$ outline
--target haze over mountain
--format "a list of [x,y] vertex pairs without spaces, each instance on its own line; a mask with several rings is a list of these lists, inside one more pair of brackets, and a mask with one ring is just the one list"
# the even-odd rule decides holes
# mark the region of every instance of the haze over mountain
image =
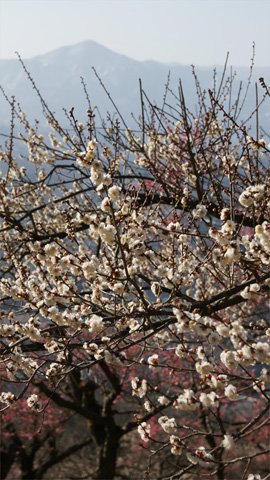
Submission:
[[[140,113],[139,77],[142,79],[143,88],[152,102],[161,106],[169,70],[170,72],[170,88],[177,94],[180,77],[181,79],[187,104],[193,111],[196,104],[196,94],[191,67],[186,65],[172,64],[164,64],[152,61],[139,62],[114,52],[90,40],[76,45],[61,48],[25,61],[26,66],[37,86],[50,108],[65,126],[69,125],[62,111],[63,106],[68,112],[71,107],[75,107],[75,117],[84,123],[86,116],[87,104],[80,77],[83,77],[88,89],[92,107],[98,106],[103,118],[106,118],[106,111],[113,113],[115,109],[107,97],[91,67],[94,66],[96,70],[128,125],[134,125],[131,113],[137,118]],[[0,60],[0,84],[8,96],[14,95],[31,121],[36,118],[43,124],[44,120],[39,100],[19,61],[15,60]],[[262,76],[269,85],[270,67],[254,69],[250,91],[247,98],[246,111],[251,111],[255,106],[255,94],[254,83]],[[7,133],[10,125],[10,107],[2,95],[0,95],[0,133]],[[203,88],[212,88],[213,82],[213,68],[209,67],[195,69]],[[240,80],[243,80],[243,92],[248,79],[249,68],[235,68],[237,75],[233,94],[236,99]],[[270,132],[268,127],[270,111],[269,102],[265,102],[260,113],[260,120],[265,129]],[[218,79],[221,78],[223,67],[217,66]],[[170,97],[168,102],[175,105],[178,101]],[[261,98],[263,92],[259,86],[259,93]],[[230,68],[226,73],[230,76]]]

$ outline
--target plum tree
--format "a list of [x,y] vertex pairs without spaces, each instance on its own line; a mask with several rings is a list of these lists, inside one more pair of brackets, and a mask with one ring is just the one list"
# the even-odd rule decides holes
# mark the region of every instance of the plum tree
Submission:
[[[10,138],[1,152],[3,171],[1,182],[0,232],[2,248],[0,263],[1,327],[1,363],[9,380],[1,398],[4,410],[25,399],[29,407],[42,413],[52,403],[82,416],[86,421],[95,444],[97,464],[92,478],[113,479],[117,472],[117,457],[122,438],[138,428],[138,440],[149,452],[149,463],[144,476],[151,475],[151,466],[163,458],[158,478],[177,478],[210,475],[214,478],[257,478],[268,473],[267,456],[269,452],[269,351],[270,223],[269,147],[258,129],[254,135],[241,116],[241,92],[233,105],[229,102],[232,85],[230,78],[208,92],[202,91],[195,74],[198,98],[196,115],[187,108],[181,86],[169,105],[166,95],[162,108],[152,105],[141,86],[142,111],[137,132],[128,129],[120,114],[109,118],[101,131],[95,126],[95,110],[89,103],[85,125],[77,120],[73,109],[69,112],[70,128],[64,129],[41,97],[45,115],[52,130],[48,138],[39,132],[38,124],[31,127],[16,101],[11,99],[12,117]],[[14,152],[14,122],[18,117],[22,128],[20,138],[29,151],[19,159]],[[269,98],[269,89],[260,78],[264,101]],[[29,395],[30,384],[42,393]],[[258,117],[259,103],[252,115]]]

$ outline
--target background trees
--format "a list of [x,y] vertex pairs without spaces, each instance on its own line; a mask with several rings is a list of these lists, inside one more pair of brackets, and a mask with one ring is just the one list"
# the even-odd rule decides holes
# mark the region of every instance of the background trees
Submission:
[[[144,466],[145,478],[154,474],[158,478],[192,478],[211,474],[215,478],[254,478],[253,473],[267,479],[269,444],[269,342],[269,222],[270,196],[268,159],[269,149],[258,127],[253,134],[240,116],[242,106],[241,91],[232,104],[232,81],[223,79],[218,87],[215,76],[213,89],[204,93],[195,74],[198,97],[196,115],[186,107],[181,82],[176,96],[167,87],[162,108],[152,105],[141,87],[141,113],[137,132],[130,131],[120,113],[108,118],[101,132],[95,126],[95,110],[89,102],[88,120],[84,125],[77,120],[74,109],[69,112],[70,128],[64,130],[40,95],[44,111],[52,130],[48,139],[27,121],[27,117],[14,100],[10,101],[12,112],[11,135],[1,154],[3,169],[1,184],[1,241],[2,245],[0,293],[2,301],[1,330],[3,337],[1,349],[2,367],[9,380],[1,397],[4,412],[24,400],[30,409],[44,416],[51,405],[78,415],[85,420],[96,452],[96,464],[88,474],[100,479],[134,475],[123,470],[119,453],[125,439],[130,438],[149,452],[148,466]],[[28,152],[21,158],[15,156],[14,122],[17,117],[22,125],[20,137]],[[260,79],[264,99],[270,96],[264,80]],[[26,162],[33,167],[29,175]],[[173,94],[173,103],[166,98]]]
[[[8,474],[10,478],[37,479],[47,477],[49,471],[55,466],[59,468],[59,464],[88,445],[92,443],[91,436],[84,435],[86,432],[81,433],[80,437],[73,432],[72,439],[70,434],[73,424],[70,412],[56,408],[52,402],[46,409],[46,414],[42,417],[39,412],[31,410],[28,404],[23,400],[18,400],[15,409],[8,409],[4,411],[1,423],[1,478],[6,478]],[[60,471],[58,470],[59,476],[64,477],[68,475],[61,464]]]

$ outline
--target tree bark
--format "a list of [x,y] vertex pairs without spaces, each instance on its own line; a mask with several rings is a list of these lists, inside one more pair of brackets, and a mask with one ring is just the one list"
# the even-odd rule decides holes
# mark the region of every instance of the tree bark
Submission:
[[0,451],[0,464],[1,468],[0,470],[1,478],[2,480],[5,479],[16,457],[15,452],[13,452],[7,451],[9,452]]
[[22,480],[35,480],[36,478],[34,466],[35,451],[29,454],[29,455],[23,452],[22,451],[21,460],[21,470]]
[[115,476],[115,473],[117,461],[117,456],[119,444],[120,437],[117,426],[115,429],[116,430],[108,431],[103,445],[99,447],[98,454],[98,466],[96,471],[93,477],[93,480],[113,480]]

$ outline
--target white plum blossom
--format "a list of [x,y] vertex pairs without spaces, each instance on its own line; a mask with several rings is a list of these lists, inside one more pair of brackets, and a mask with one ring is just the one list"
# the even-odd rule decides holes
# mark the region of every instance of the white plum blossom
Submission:
[[225,207],[221,210],[220,215],[221,220],[225,221],[230,214],[230,210],[226,207]]
[[195,366],[197,372],[202,375],[206,375],[210,373],[213,369],[213,364],[206,360],[201,361],[203,362],[197,362]]
[[170,434],[174,434],[176,431],[176,429],[177,427],[175,418],[168,418],[167,416],[163,416],[158,419],[158,422],[166,433]]
[[259,380],[264,382],[269,383],[270,381],[270,369],[263,368],[261,372],[261,374],[259,378]]
[[91,261],[87,261],[82,264],[82,267],[85,278],[90,279],[92,279],[93,276],[96,272],[96,266],[95,262]]
[[144,408],[145,408],[147,412],[151,412],[153,408],[150,402],[150,400],[149,402],[148,400],[144,402]]
[[47,254],[51,257],[55,256],[58,252],[58,248],[57,247],[54,243],[49,243],[51,244],[46,244],[44,248],[44,249],[46,253]]
[[2,392],[0,396],[0,402],[4,403],[8,406],[10,406],[15,403],[16,399],[15,395],[13,393],[9,392]]
[[222,442],[222,445],[225,450],[229,450],[233,447],[234,443],[234,439],[233,438],[230,434],[226,434],[225,436],[224,434],[224,438]]
[[200,204],[199,204],[195,207],[197,208],[193,210],[192,213],[195,218],[204,218],[207,214],[207,209],[204,205]]
[[40,412],[43,408],[42,402],[41,402],[36,394],[32,394],[27,400],[27,405],[32,408]]
[[116,231],[115,227],[112,225],[105,225],[100,224],[99,228],[99,232],[101,237],[106,244],[111,245],[114,243]]
[[142,422],[138,427],[138,433],[140,434],[141,438],[144,442],[148,442],[150,439],[150,425],[145,422]]
[[55,362],[53,362],[47,370],[46,373],[46,377],[49,378],[59,374],[61,372],[62,368],[60,364]]
[[184,346],[182,345],[178,345],[175,350],[175,354],[179,357],[181,358],[185,358],[187,356],[187,352]]
[[144,379],[140,380],[138,377],[134,377],[131,382],[132,388],[132,395],[135,395],[141,398],[147,393],[147,381]]
[[124,285],[125,284],[118,282],[113,285],[113,290],[115,294],[120,295],[123,293],[124,289]]
[[206,452],[205,447],[201,446],[195,451],[195,455],[194,455],[189,452],[187,453],[187,457],[190,462],[194,464],[200,463],[198,464],[202,465],[207,465],[212,459],[213,458],[211,454]]
[[227,264],[231,264],[238,261],[240,257],[240,252],[239,245],[237,244],[231,244],[230,246],[229,244],[224,255],[224,260]]
[[219,344],[221,340],[221,336],[216,332],[211,332],[211,333],[208,337],[208,342],[212,345],[217,345]]
[[98,345],[95,343],[94,342],[90,343],[84,342],[83,347],[86,350],[90,352],[88,353],[91,353],[95,354],[98,350]]
[[252,348],[254,349],[254,358],[258,361],[262,363],[270,364],[270,346],[268,342],[258,342],[252,344]]
[[106,350],[105,353],[105,361],[109,364],[113,366],[114,368],[118,369],[123,367],[123,363],[119,356],[117,356]]
[[157,282],[152,282],[151,286],[151,290],[154,295],[158,298],[160,295],[162,291],[159,283]]
[[225,375],[218,375],[216,378],[213,374],[211,377],[211,379],[209,385],[213,387],[214,388],[220,388],[224,389],[227,383],[227,376]]
[[37,341],[41,339],[41,334],[40,330],[33,325],[25,324],[24,328],[25,332],[26,335],[33,341]]
[[235,358],[235,352],[231,351],[223,351],[222,353],[221,351],[220,358],[221,360],[229,370],[234,370],[238,367],[238,363]]
[[182,451],[181,442],[179,438],[180,437],[174,436],[176,435],[171,435],[170,438],[170,444],[172,445],[171,449],[171,453],[174,455],[181,455]]
[[102,211],[106,212],[110,212],[111,209],[110,202],[109,198],[105,197],[102,201],[100,207]]
[[87,146],[87,150],[89,151],[93,151],[96,150],[96,149],[98,145],[98,143],[96,139],[91,139],[93,140],[90,140]]
[[108,191],[108,195],[111,201],[118,201],[120,197],[121,192],[121,188],[117,186],[111,186]]
[[256,292],[260,291],[260,285],[256,283],[252,284],[251,284],[249,288],[250,290],[250,292]]
[[241,349],[237,350],[234,355],[237,362],[243,365],[247,366],[254,365],[255,362],[253,352],[250,346],[248,345],[244,345]]
[[263,183],[262,185],[258,185],[252,186],[247,187],[245,191],[240,195],[239,200],[240,204],[246,208],[247,208],[251,205],[257,200],[261,199],[263,197],[265,190],[266,187]]
[[221,229],[222,233],[228,233],[230,234],[234,232],[236,228],[236,226],[235,222],[231,220],[227,220],[225,224],[222,225]]
[[58,343],[55,341],[51,341],[49,342],[44,344],[45,348],[47,349],[49,353],[54,353],[58,351],[59,349]]
[[104,328],[103,318],[95,314],[85,321],[85,324],[89,327],[89,331],[92,333],[100,333]]
[[169,404],[169,401],[167,397],[163,395],[164,396],[160,396],[158,397],[158,401],[161,405],[165,405],[164,406]]
[[153,355],[149,357],[147,361],[149,365],[149,368],[153,370],[156,370],[158,368],[159,360],[159,359],[157,354],[153,354]]
[[239,396],[237,392],[237,388],[234,385],[230,384],[225,388],[224,393],[230,400],[236,400],[240,397]]
[[204,407],[218,407],[219,405],[219,396],[215,393],[217,392],[212,392],[208,394],[204,393],[201,393],[199,398],[200,400],[200,401]]
[[[92,167],[91,168],[90,170],[91,172],[90,178],[94,185],[97,185],[98,188],[102,183],[103,185],[104,177],[103,173],[96,169]],[[81,161],[82,165],[83,166],[87,167],[88,166],[87,163],[85,165],[85,161]]]
[[189,410],[194,410],[199,407],[199,403],[194,396],[194,391],[189,389],[185,389],[183,394],[179,395],[175,402],[174,401],[174,405],[176,409],[188,411]]

